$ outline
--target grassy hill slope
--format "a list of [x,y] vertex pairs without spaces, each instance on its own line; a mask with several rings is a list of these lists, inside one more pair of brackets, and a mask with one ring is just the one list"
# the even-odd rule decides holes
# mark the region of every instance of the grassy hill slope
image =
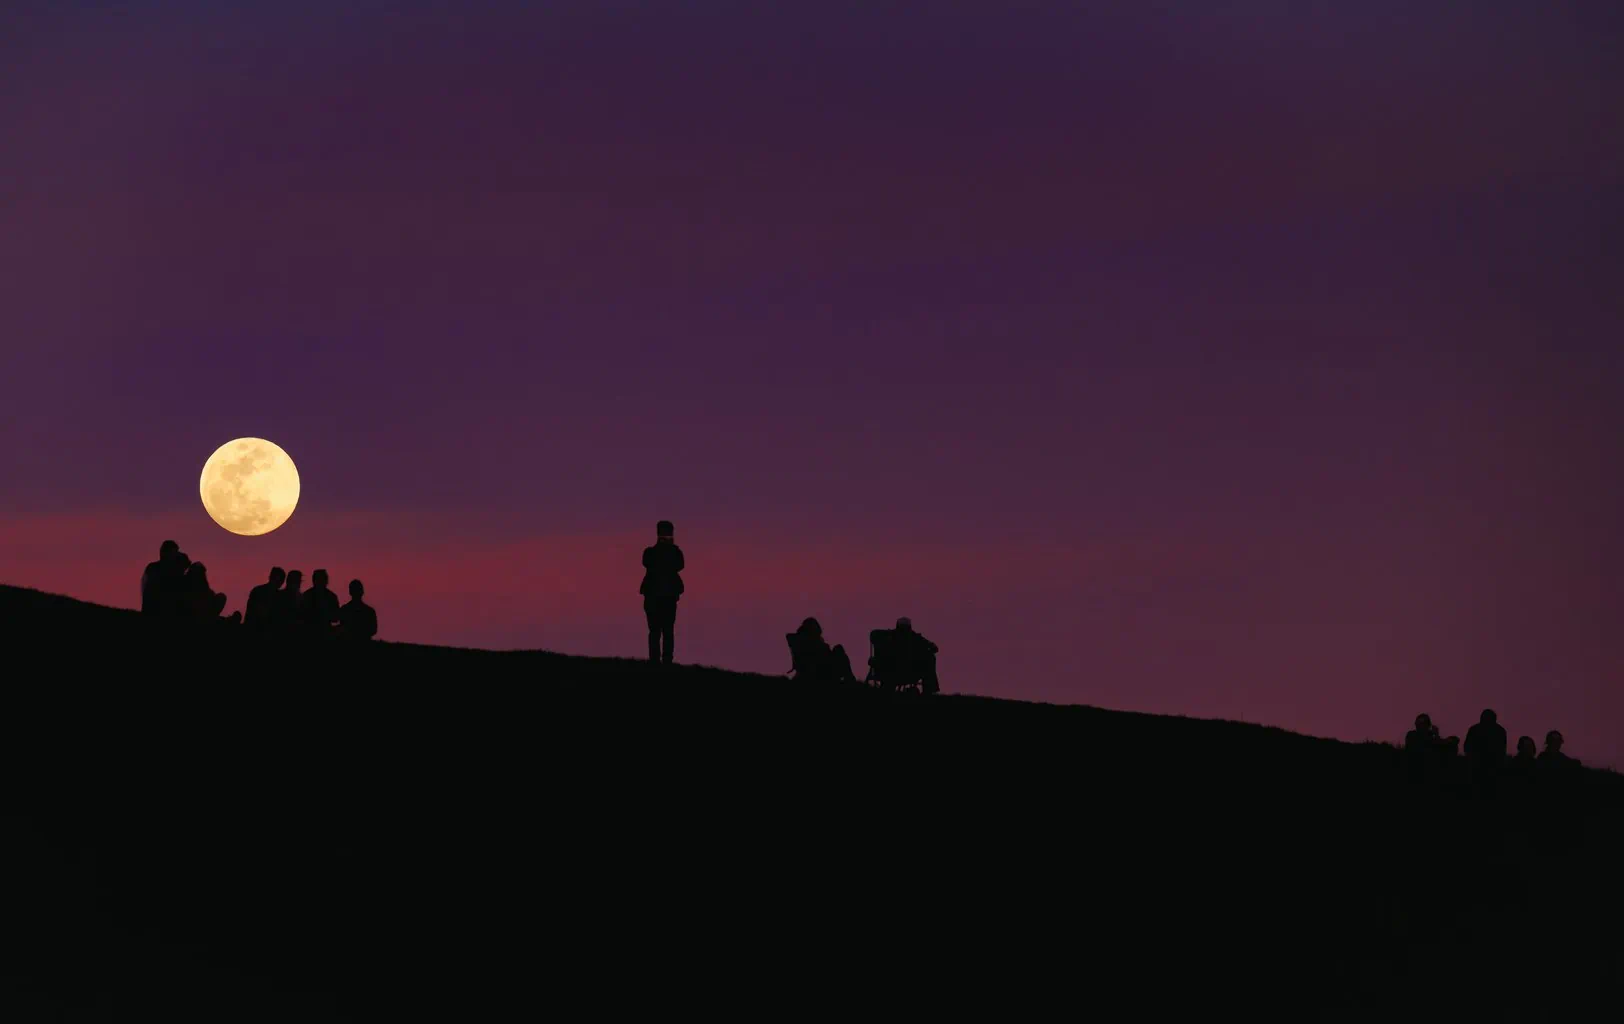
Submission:
[[359,650],[255,642],[230,628],[178,634],[151,629],[137,614],[0,586],[6,662],[0,717],[7,891],[0,1000],[43,1019],[126,1019],[148,1009],[174,1020],[354,1020],[580,1013],[958,1013],[1005,1018],[1055,1011],[1150,1019],[1178,1009],[1300,1019],[1420,1018],[1482,1006],[1486,1019],[1573,1019],[1585,999],[1620,976],[1624,789],[1610,772],[1485,796],[1455,777],[1412,786],[1394,748],[1311,738],[1259,726],[955,696],[926,700],[687,666],[662,671],[639,662],[381,643]]

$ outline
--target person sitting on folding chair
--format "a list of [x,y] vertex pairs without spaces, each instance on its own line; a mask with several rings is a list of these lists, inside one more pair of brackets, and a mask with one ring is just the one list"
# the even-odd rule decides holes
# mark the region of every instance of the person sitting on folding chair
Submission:
[[869,662],[870,670],[866,681],[873,681],[885,689],[893,691],[909,689],[928,695],[939,691],[935,660],[938,647],[912,629],[911,620],[904,616],[898,620],[896,628],[873,630],[870,634],[871,654]]
[[936,657],[939,647],[913,630],[910,618],[905,616],[898,619],[894,633],[912,667],[912,672],[916,674],[924,695],[938,694],[939,688],[936,667]]

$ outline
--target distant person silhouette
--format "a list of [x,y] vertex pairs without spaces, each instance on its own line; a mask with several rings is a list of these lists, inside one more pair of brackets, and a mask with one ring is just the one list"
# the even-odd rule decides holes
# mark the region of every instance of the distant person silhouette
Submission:
[[1535,742],[1530,736],[1522,736],[1518,738],[1516,756],[1508,762],[1508,770],[1513,777],[1520,781],[1525,782],[1532,778],[1537,764],[1537,752]]
[[141,578],[141,610],[143,614],[162,617],[173,612],[176,596],[180,589],[180,577],[185,567],[178,566],[176,557],[179,553],[178,543],[172,539],[161,542],[158,559],[146,565]]
[[304,628],[313,634],[325,634],[339,617],[340,608],[338,598],[328,587],[329,576],[326,569],[316,569],[312,575],[312,588],[300,597],[298,605],[299,621]]
[[1425,750],[1438,753],[1446,753],[1452,756],[1458,753],[1459,737],[1452,736],[1447,738],[1441,737],[1438,727],[1433,723],[1428,714],[1423,713],[1417,716],[1414,728],[1406,736],[1406,748]]
[[192,562],[185,572],[182,602],[185,617],[192,620],[205,621],[216,619],[221,615],[227,600],[227,595],[213,591],[208,579],[206,566],[200,562]]
[[364,586],[361,580],[355,579],[349,582],[348,590],[352,599],[341,607],[338,614],[339,627],[338,631],[340,636],[347,640],[364,641],[372,639],[378,631],[377,619],[375,610],[363,601]]
[[278,592],[284,583],[287,575],[282,568],[273,566],[269,573],[267,582],[252,588],[245,604],[244,625],[252,629],[263,631],[269,629],[275,624],[276,614],[276,606],[279,600]]
[[1542,770],[1555,773],[1578,767],[1578,760],[1563,752],[1564,737],[1558,730],[1551,730],[1545,737],[1545,748],[1538,756],[1538,762]]
[[1416,716],[1413,729],[1406,734],[1404,747],[1411,776],[1418,779],[1432,773],[1455,755],[1458,745],[1458,737],[1442,738],[1428,714],[1423,713]]
[[644,599],[644,607],[648,628],[649,661],[670,665],[674,657],[674,626],[678,602],[685,589],[680,574],[685,567],[683,552],[674,542],[674,527],[670,521],[662,520],[657,524],[657,544],[644,549],[642,559],[645,572],[639,591]]
[[1479,784],[1491,784],[1505,761],[1507,746],[1507,733],[1503,726],[1498,724],[1496,714],[1491,708],[1481,711],[1480,721],[1469,728],[1464,741],[1463,750],[1472,767],[1473,777]]
[[849,657],[841,644],[830,647],[823,637],[821,625],[816,618],[807,617],[794,633],[785,634],[792,656],[792,671],[797,679],[836,682],[856,682]]
[[290,630],[297,626],[303,576],[302,571],[296,569],[287,571],[284,587],[276,592],[277,600],[274,606],[275,614],[272,620],[273,627],[280,630]]
[[924,695],[939,693],[939,686],[936,665],[936,658],[939,648],[922,635],[914,631],[910,617],[903,616],[896,621],[895,634],[912,663],[917,667]]

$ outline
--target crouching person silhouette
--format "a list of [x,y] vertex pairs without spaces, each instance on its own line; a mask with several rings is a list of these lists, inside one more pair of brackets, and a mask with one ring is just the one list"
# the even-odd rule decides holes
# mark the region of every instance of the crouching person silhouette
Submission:
[[182,598],[185,618],[196,621],[210,621],[220,617],[227,601],[227,595],[213,591],[208,579],[206,566],[200,562],[192,562],[186,570],[183,581],[184,589]]
[[683,552],[674,542],[674,527],[670,521],[662,520],[657,525],[656,545],[644,548],[642,561],[645,572],[639,591],[643,598],[648,630],[649,661],[671,665],[674,655],[674,626],[678,602],[685,589],[680,574],[685,567]]

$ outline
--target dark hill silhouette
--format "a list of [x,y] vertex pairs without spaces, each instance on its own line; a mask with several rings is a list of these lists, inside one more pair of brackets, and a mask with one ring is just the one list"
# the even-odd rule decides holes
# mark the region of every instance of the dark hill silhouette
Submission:
[[[1489,798],[1454,779],[1414,788],[1395,747],[1311,738],[1261,726],[957,696],[923,699],[682,665],[409,645],[267,646],[232,628],[165,633],[131,612],[0,586],[6,654],[0,835],[9,905],[0,916],[0,1016],[10,1019],[324,1020],[487,1019],[574,1009],[783,1017],[794,1011],[1027,1017],[1049,1008],[1151,1020],[1177,1008],[1294,1019],[1565,1019],[1594,995],[1615,1001],[1623,900],[1624,788],[1615,774],[1579,770],[1568,785]],[[1413,709],[1393,709],[1396,732]]]

